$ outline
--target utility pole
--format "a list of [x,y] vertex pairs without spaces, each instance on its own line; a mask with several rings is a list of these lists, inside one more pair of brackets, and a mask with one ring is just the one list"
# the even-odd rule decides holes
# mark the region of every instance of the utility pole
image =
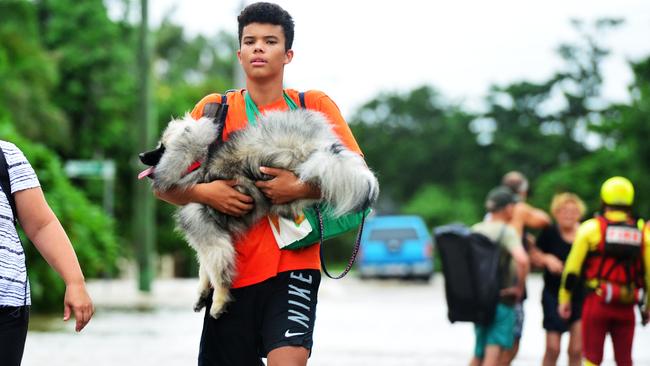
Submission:
[[[148,181],[135,181],[135,193],[133,223],[133,236],[136,249],[139,272],[139,290],[145,292],[150,292],[154,274],[155,234],[154,198]],[[141,22],[139,35],[138,62],[139,77],[138,112],[138,135],[134,157],[140,152],[146,151],[154,146],[155,122],[153,118],[151,94],[151,49],[148,25],[148,0],[141,0]],[[137,161],[134,165],[137,172],[140,165]]]

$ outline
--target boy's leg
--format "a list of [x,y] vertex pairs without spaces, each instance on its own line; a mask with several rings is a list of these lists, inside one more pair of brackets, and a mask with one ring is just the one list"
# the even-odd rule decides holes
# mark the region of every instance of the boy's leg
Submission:
[[310,354],[313,344],[313,333],[315,322],[318,291],[321,278],[319,270],[295,270],[280,273],[270,282],[262,315],[262,324],[261,328],[262,340],[262,355],[267,357],[269,366],[280,365],[305,365]]
[[2,361],[2,365],[13,366],[20,366],[25,344],[28,325],[29,311],[29,306],[21,307],[0,307],[0,353]]
[[284,346],[270,351],[267,357],[267,366],[302,366],[306,365],[311,351],[303,347],[295,346]]
[[226,311],[215,320],[209,313],[212,301],[212,292],[207,298],[198,359],[198,366],[264,366],[259,353],[260,342],[259,333],[259,320],[258,309],[255,301],[266,283],[231,290],[232,301],[226,305]]

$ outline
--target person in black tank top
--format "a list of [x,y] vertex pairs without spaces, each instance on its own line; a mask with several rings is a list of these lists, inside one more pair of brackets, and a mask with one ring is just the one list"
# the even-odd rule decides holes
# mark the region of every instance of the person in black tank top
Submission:
[[567,320],[562,319],[557,312],[558,296],[564,264],[569,254],[574,237],[585,210],[584,204],[579,197],[571,193],[561,193],[554,197],[551,206],[551,212],[555,220],[555,224],[542,230],[536,242],[537,253],[533,255],[535,263],[544,268],[544,288],[542,294],[542,304],[544,317],[543,326],[546,331],[546,348],[543,365],[556,365],[559,356],[561,336],[565,331],[570,331],[570,337],[568,353],[569,357],[569,365],[580,365],[581,353],[581,326],[580,322],[583,294],[575,294],[575,299],[572,303],[572,316]]

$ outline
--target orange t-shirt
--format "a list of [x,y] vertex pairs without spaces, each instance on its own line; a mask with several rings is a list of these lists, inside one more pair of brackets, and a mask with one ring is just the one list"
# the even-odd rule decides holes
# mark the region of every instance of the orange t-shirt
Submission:
[[[235,243],[236,257],[236,275],[231,287],[236,288],[255,284],[275,276],[280,272],[302,269],[320,269],[319,244],[313,245],[299,250],[280,250],[273,235],[268,219],[262,219],[251,227],[249,231]],[[323,113],[332,124],[334,131],[346,147],[361,154],[360,149],[348,126],[335,103],[325,93],[318,91],[307,91],[305,95],[305,107]],[[224,141],[228,138],[229,134],[246,126],[248,122],[245,108],[244,89],[227,93],[227,103],[229,107],[223,134]],[[202,117],[204,106],[208,103],[221,102],[221,94],[210,94],[199,101],[191,113],[192,117],[196,119]],[[283,97],[270,104],[258,107],[260,112],[272,110],[289,110]],[[286,93],[299,106],[299,92],[291,89],[285,89]]]

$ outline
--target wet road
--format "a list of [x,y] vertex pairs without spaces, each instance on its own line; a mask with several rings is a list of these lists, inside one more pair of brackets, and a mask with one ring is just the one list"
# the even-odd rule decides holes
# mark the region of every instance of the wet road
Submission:
[[[429,284],[394,281],[361,281],[352,277],[337,281],[323,279],[322,283],[315,335],[315,348],[309,364],[313,366],[379,366],[466,365],[474,347],[472,324],[463,323],[451,325],[447,320],[442,277],[438,276]],[[89,288],[98,308],[97,314],[81,334],[74,334],[73,324],[64,324],[58,319],[34,319],[27,341],[23,366],[111,365],[142,366],[195,365],[202,320],[202,315],[190,311],[196,280],[162,280],[155,283],[153,295],[145,297],[135,291],[135,281],[90,282]],[[540,366],[544,348],[544,334],[541,328],[541,306],[539,302],[542,278],[534,276],[529,282],[530,297],[526,304],[526,320],[520,353],[513,366]],[[634,359],[637,365],[650,365],[650,329],[638,327],[635,338]],[[607,340],[605,365],[613,365],[611,343]],[[566,365],[566,356],[562,355],[558,365]]]

